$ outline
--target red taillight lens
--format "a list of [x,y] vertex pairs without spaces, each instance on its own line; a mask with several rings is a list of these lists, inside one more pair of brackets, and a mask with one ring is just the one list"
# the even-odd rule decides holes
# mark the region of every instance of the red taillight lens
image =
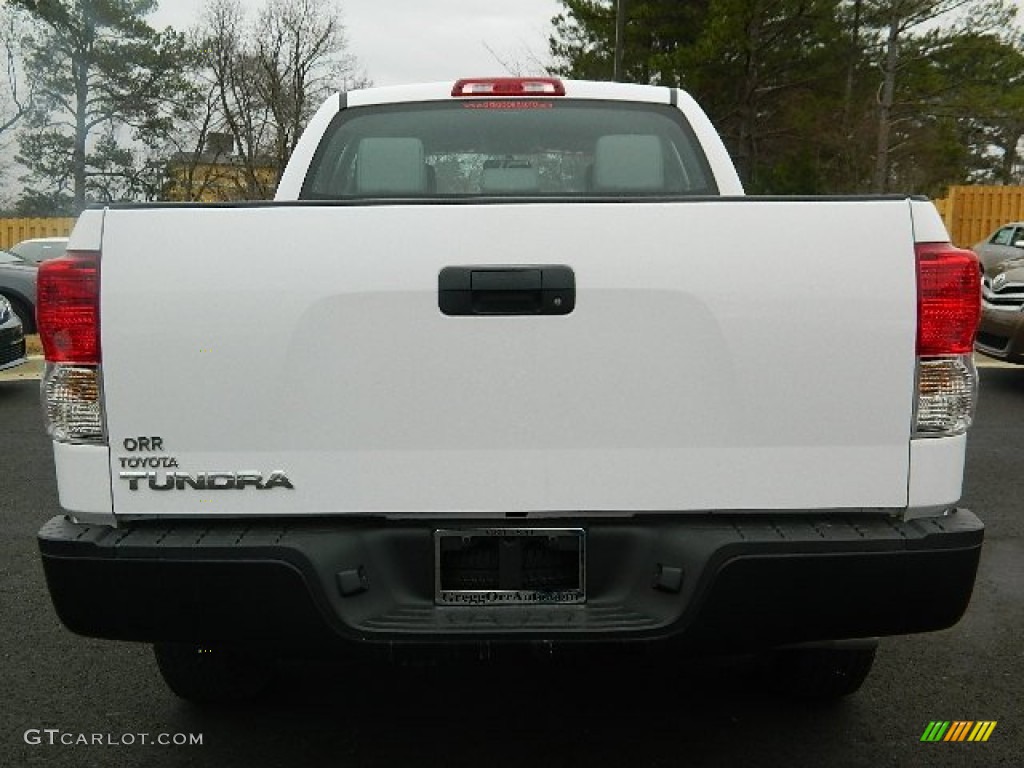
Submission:
[[557,78],[537,77],[539,78],[473,78],[461,79],[456,82],[451,93],[452,97],[475,96],[510,96],[514,97],[523,96],[565,96],[565,85]]
[[956,248],[948,243],[918,243],[915,247],[917,256],[918,310],[917,355],[923,357],[971,354],[981,311],[980,274],[977,258],[973,252]]
[[99,322],[99,271],[100,253],[90,251],[68,251],[64,257],[43,262],[39,267],[37,285],[37,324],[46,359],[49,363],[71,363],[83,365],[98,365],[101,361]]

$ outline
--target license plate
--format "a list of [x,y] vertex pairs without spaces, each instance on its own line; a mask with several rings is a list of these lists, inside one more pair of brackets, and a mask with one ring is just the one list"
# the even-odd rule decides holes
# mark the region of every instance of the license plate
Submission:
[[550,528],[479,528],[436,530],[434,534],[435,556],[435,603],[441,605],[505,605],[576,604],[585,602],[585,533],[584,529]]

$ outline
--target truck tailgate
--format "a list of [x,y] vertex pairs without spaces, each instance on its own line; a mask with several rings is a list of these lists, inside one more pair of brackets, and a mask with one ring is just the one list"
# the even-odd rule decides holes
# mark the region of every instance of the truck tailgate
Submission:
[[[901,200],[813,201],[737,199],[685,202],[398,205],[260,205],[232,208],[176,207],[108,210],[104,222],[101,307],[104,385],[115,513],[128,516],[381,514],[410,515],[573,514],[763,509],[897,508],[906,506],[915,355],[915,274],[910,204]],[[445,316],[438,309],[438,275],[445,266],[566,265],[576,273],[576,309],[562,316]],[[157,450],[139,450],[141,436],[161,438]],[[288,483],[267,483],[273,472],[282,472]],[[221,477],[204,489],[203,472]]]

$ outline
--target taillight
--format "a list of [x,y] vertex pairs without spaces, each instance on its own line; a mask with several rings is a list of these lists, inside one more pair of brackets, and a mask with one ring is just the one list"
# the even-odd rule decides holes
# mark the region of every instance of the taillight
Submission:
[[557,78],[543,77],[527,78],[499,77],[497,78],[471,78],[461,79],[456,82],[451,93],[452,97],[481,96],[501,97],[506,96],[565,96],[565,85]]
[[37,282],[37,324],[47,364],[42,383],[43,408],[48,432],[56,441],[79,444],[106,443],[102,396],[99,289],[100,253],[92,251],[70,251],[63,257],[43,262],[39,268]]
[[99,365],[101,358],[99,324],[99,252],[70,251],[63,257],[43,262],[39,267],[37,282],[37,326],[47,362]]
[[981,310],[980,275],[977,259],[974,252],[958,249],[947,243],[921,243],[916,245],[918,284],[918,318],[917,355],[924,357],[957,354],[969,354],[972,350]]
[[920,243],[915,246],[917,265],[918,320],[917,335],[917,394],[913,432],[916,437],[939,437],[963,434],[971,424],[977,398],[977,373],[971,356],[981,310],[980,275],[977,258],[972,252],[956,248],[948,243]]

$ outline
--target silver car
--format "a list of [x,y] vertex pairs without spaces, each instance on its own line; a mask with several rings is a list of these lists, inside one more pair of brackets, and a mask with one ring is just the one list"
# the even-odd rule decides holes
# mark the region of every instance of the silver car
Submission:
[[26,362],[26,347],[23,329],[20,319],[14,312],[10,303],[0,295],[0,370],[12,368]]
[[1024,364],[1024,257],[1018,259],[1003,261],[991,268],[991,272],[983,277],[982,288],[982,316],[974,348],[982,354],[1011,363]]
[[1009,259],[1018,259],[1024,257],[1024,222],[1012,222],[1002,226],[994,232],[986,239],[974,245],[972,249],[977,255],[985,275],[993,276],[996,268],[1000,263]]
[[35,307],[36,301],[38,264],[22,258],[10,252],[0,250],[0,295],[8,301],[14,312],[20,319],[26,333],[35,333]]
[[12,253],[28,262],[37,264],[46,260],[59,257],[64,255],[69,241],[68,237],[51,237],[47,238],[35,238],[21,241],[9,249]]

